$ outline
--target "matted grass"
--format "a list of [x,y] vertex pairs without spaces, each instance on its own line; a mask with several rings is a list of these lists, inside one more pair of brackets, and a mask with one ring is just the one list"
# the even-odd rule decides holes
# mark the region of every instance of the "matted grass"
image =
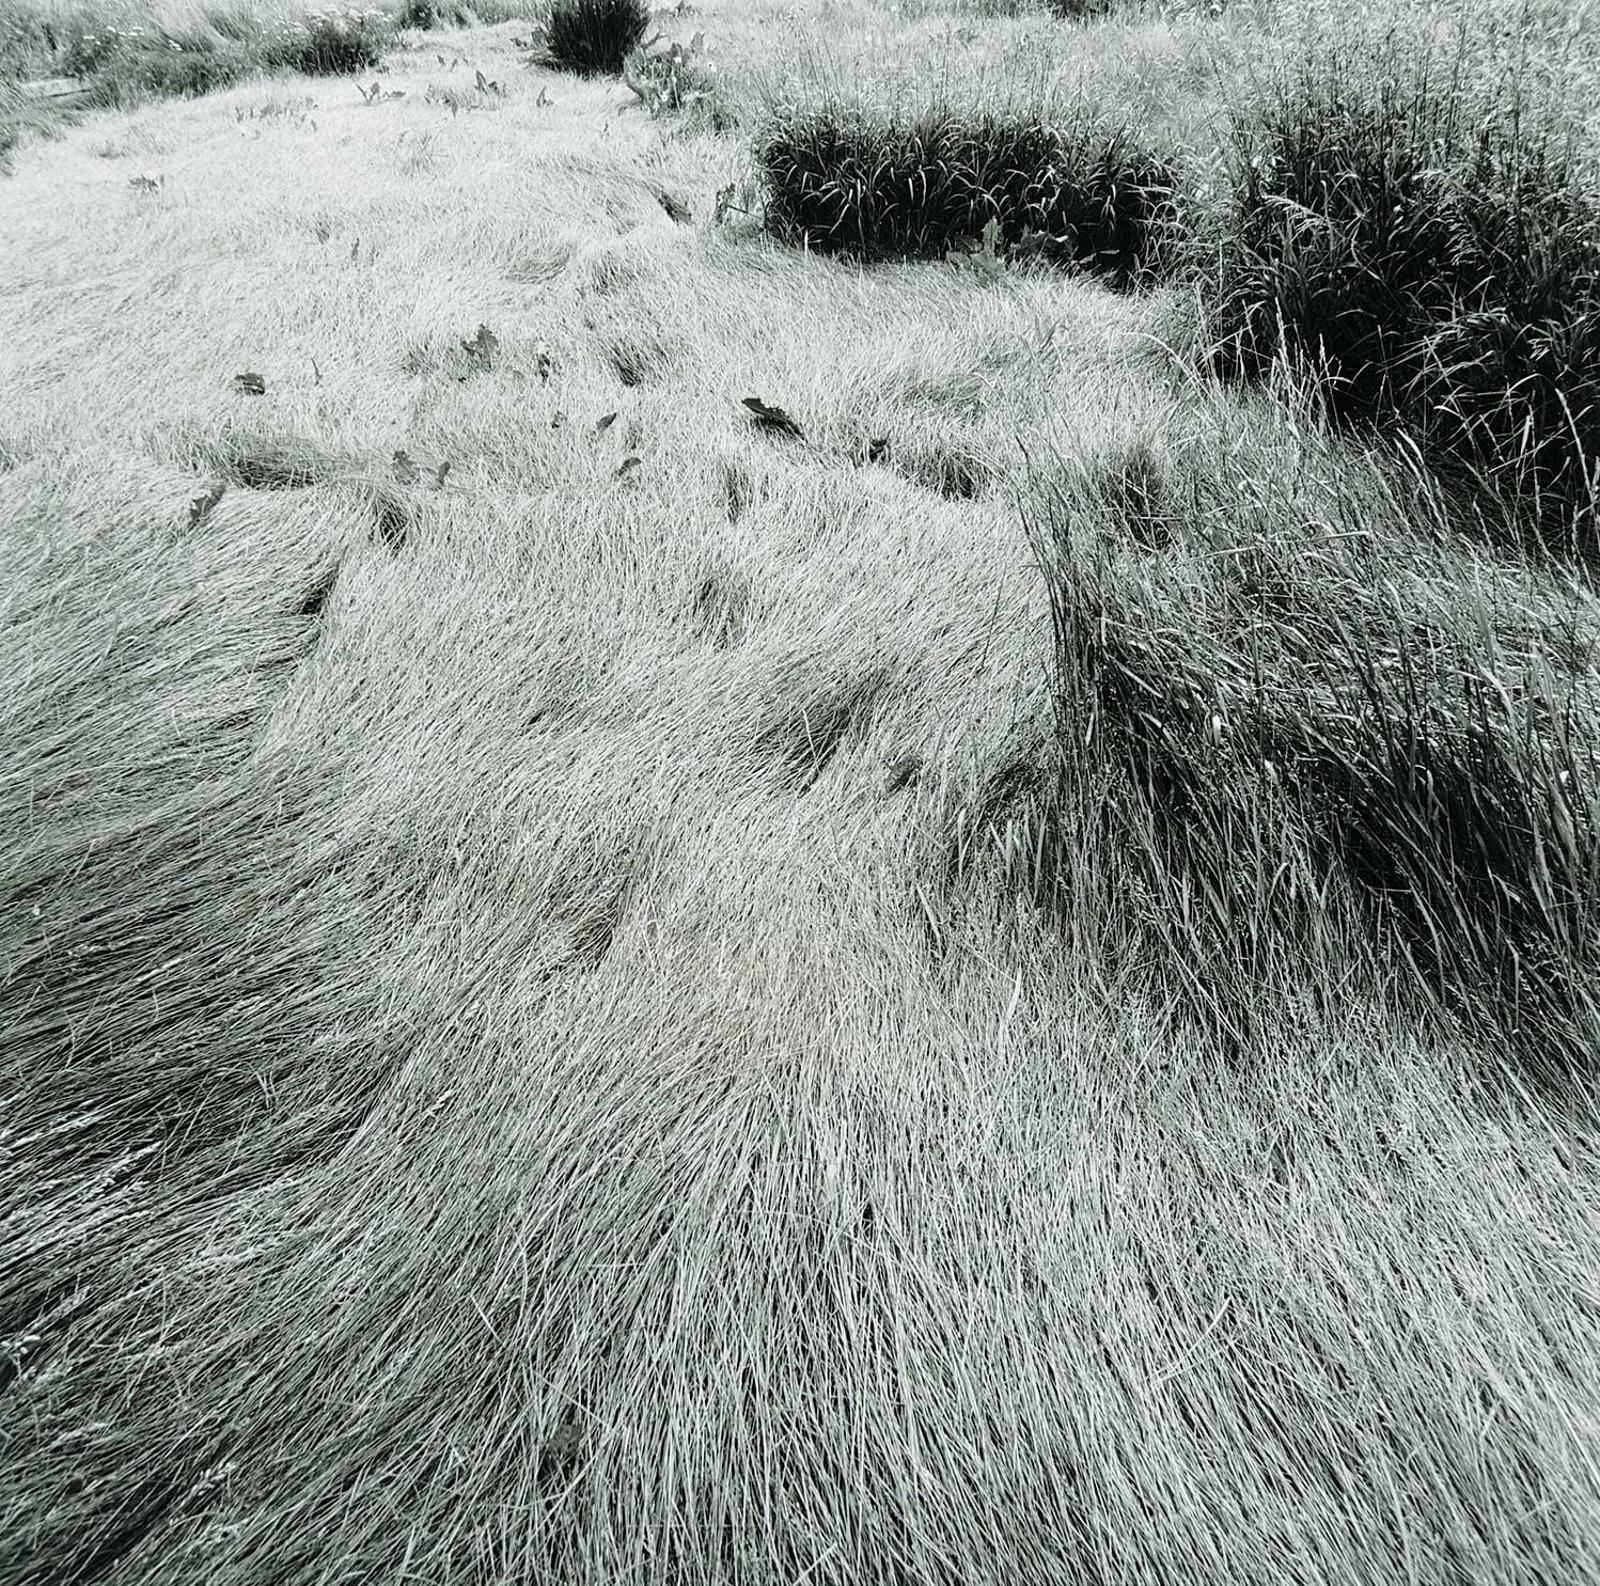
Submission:
[[[16,161],[0,241],[12,329],[0,344],[0,664],[0,1056],[0,1584],[100,1579],[173,1586],[385,1580],[738,1583],[1537,1582],[1600,1577],[1595,1108],[1581,1074],[1588,806],[1557,801],[1560,771],[1586,775],[1588,702],[1593,595],[1511,557],[1474,556],[1418,493],[1344,445],[1152,362],[1162,305],[1060,277],[897,264],[871,270],[778,247],[717,198],[745,176],[736,143],[647,115],[618,84],[519,71],[515,26],[402,45],[377,99],[301,79],[103,115]],[[1434,845],[1428,788],[1381,778],[1395,727],[1436,748],[1434,787],[1516,816],[1499,847]],[[1306,796],[1271,791],[1239,721],[1273,727]],[[1477,665],[1508,689],[1481,719],[1460,707]],[[752,396],[794,426],[757,426]]]

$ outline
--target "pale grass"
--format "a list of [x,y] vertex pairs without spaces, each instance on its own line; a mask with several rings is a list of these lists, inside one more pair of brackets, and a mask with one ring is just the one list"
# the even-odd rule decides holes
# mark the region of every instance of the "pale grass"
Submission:
[[[707,224],[715,194],[743,172],[738,144],[651,124],[621,86],[520,70],[510,27],[456,37],[467,64],[442,68],[425,37],[383,79],[407,97],[368,108],[349,85],[293,80],[109,116],[32,151],[0,192],[0,610],[2,1092],[0,1314],[25,1367],[0,1402],[0,1583],[70,1580],[73,1560],[152,1586],[343,1581],[865,1583],[1538,1581],[1598,1578],[1596,1169],[1587,1134],[1550,1109],[1479,1094],[1466,1050],[1355,1003],[1232,1068],[999,889],[945,886],[949,836],[997,766],[1051,734],[1048,606],[1012,500],[1023,457],[1114,448],[1190,399],[1151,359],[1157,307],[1042,275],[995,286],[934,266],[859,272]],[[230,490],[199,527],[187,518],[228,430],[310,444],[333,473],[303,490]],[[980,450],[1001,478],[974,502],[946,501],[898,472],[904,438]],[[454,117],[423,96],[482,71],[509,84],[507,101]],[[754,394],[791,412],[806,442],[761,437],[739,406]],[[389,480],[395,450],[453,466],[440,492]],[[654,348],[656,378],[625,388],[611,362],[621,341]],[[407,501],[403,545],[373,528],[379,486]],[[466,371],[459,345],[486,323],[501,346],[488,372]],[[687,199],[698,223],[674,226],[655,192]],[[887,466],[858,467],[861,444],[886,435]],[[337,572],[318,618],[296,613]]]

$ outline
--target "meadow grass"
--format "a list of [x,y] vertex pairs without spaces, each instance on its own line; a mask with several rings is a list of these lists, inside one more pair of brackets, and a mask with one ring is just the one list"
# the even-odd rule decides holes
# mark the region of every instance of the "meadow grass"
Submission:
[[[110,111],[22,151],[0,194],[0,268],[13,329],[0,344],[0,663],[0,1060],[0,1586],[98,1580],[169,1586],[378,1580],[747,1583],[1538,1582],[1600,1576],[1592,919],[1595,599],[1578,558],[1479,533],[1445,482],[1334,429],[1278,359],[1265,392],[1226,385],[1163,350],[1183,293],[1124,294],[1055,271],[829,259],[767,236],[745,145],[689,118],[651,116],[623,83],[529,68],[517,25],[397,37],[379,97],[299,75]],[[1245,23],[1069,23],[986,20],[972,47],[1031,94],[1029,29],[1062,29],[1148,125],[1163,60],[1192,93],[1167,126],[1217,101],[1196,61],[1232,58]],[[788,21],[756,10],[691,16],[743,116],[771,100],[748,52],[939,48],[939,19],[858,8]]]

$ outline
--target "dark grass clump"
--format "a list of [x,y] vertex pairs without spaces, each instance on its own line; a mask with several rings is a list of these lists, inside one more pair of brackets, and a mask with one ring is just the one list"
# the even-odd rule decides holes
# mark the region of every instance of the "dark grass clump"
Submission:
[[583,76],[621,75],[630,55],[641,44],[650,23],[650,9],[644,0],[554,0],[546,27],[545,52],[548,65]]
[[1129,127],[1086,119],[1049,126],[1019,114],[939,109],[910,114],[889,110],[824,108],[776,113],[756,142],[755,156],[766,185],[768,225],[815,248],[868,258],[938,257],[969,244],[993,220],[1003,247],[1019,246],[1042,260],[1103,275],[1123,286],[1160,267],[1179,224],[1176,175],[1171,161],[1148,148]]
[[302,22],[291,24],[269,42],[265,52],[266,64],[316,76],[346,76],[380,67],[389,37],[389,30],[381,16],[371,11],[347,10],[309,14]]
[[9,8],[6,14],[0,14],[0,83],[50,77],[56,72],[63,43],[60,29],[47,17],[20,11],[11,12]]
[[1334,418],[1363,426],[1402,421],[1433,468],[1503,501],[1530,502],[1541,539],[1568,552],[1594,549],[1596,465],[1600,460],[1600,203],[1580,180],[1571,146],[1548,117],[1512,98],[1479,103],[1455,76],[1441,79],[1425,66],[1386,70],[1370,61],[1328,56],[1280,77],[1237,129],[1235,197],[1218,253],[1211,312],[1218,368],[1231,375],[1260,379],[1280,359],[1315,372]]
[[192,461],[202,469],[218,475],[231,485],[252,490],[294,490],[337,481],[350,475],[357,467],[351,459],[331,451],[316,442],[296,435],[228,429],[215,439],[192,443]]
[[1446,506],[1354,470],[1330,448],[1306,453],[1247,441],[1248,469],[1213,447],[1161,487],[1163,535],[1139,532],[1153,471],[1122,456],[1105,466],[1070,468],[1029,514],[1052,595],[1061,734],[1060,799],[1074,835],[1055,900],[1070,921],[1118,919],[1119,940],[1097,944],[1121,965],[1142,964],[1236,1052],[1251,1048],[1288,999],[1320,1011],[1352,987],[1403,984],[1467,1029],[1495,1062],[1512,1055],[1518,1078],[1563,1087],[1593,1071],[1600,948],[1600,699],[1591,682],[1599,627],[1591,603],[1507,566],[1470,565],[1448,544]]

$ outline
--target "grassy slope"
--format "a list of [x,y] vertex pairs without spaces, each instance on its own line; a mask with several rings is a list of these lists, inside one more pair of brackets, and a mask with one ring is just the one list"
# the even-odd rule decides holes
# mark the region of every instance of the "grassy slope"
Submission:
[[[409,97],[367,109],[346,85],[267,85],[97,121],[28,157],[0,194],[0,350],[5,702],[0,708],[6,1134],[0,1135],[0,1327],[27,1365],[1,1401],[0,1580],[242,1581],[1528,1581],[1596,1576],[1595,1164],[1543,1114],[1469,1092],[1466,1057],[1354,1006],[1233,1068],[1070,958],[1030,912],[944,878],[947,835],[984,780],[1046,730],[1047,605],[1004,488],[953,500],[928,484],[1016,466],[1013,432],[1090,450],[1142,425],[1170,400],[1139,360],[1145,308],[1070,282],[977,283],[918,267],[861,274],[667,218],[652,182],[708,208],[738,159],[730,141],[662,139],[617,89],[518,72],[502,29],[446,45],[513,86],[506,106],[452,117],[423,88],[471,80],[422,44],[385,82]],[[322,478],[302,490],[231,489],[198,528],[187,505],[227,455],[272,459],[291,436]],[[784,405],[810,428],[808,446],[753,435],[736,404],[750,393]],[[393,450],[453,465],[442,492],[389,480]],[[474,372],[457,344],[484,321],[501,341],[493,369]],[[266,377],[264,399],[229,389],[242,369]],[[853,463],[886,434],[890,469]]]

